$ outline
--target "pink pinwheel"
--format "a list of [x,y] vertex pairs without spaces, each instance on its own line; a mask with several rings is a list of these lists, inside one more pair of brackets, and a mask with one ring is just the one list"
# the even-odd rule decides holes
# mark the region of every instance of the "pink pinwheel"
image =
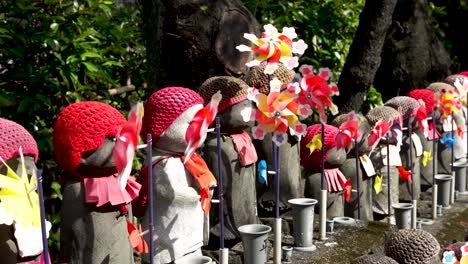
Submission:
[[446,91],[444,88],[441,92],[437,93],[436,94],[436,106],[439,111],[442,114],[442,118],[445,119],[453,112],[457,112],[460,107],[459,103],[454,95],[453,91]]
[[300,72],[301,70],[303,77],[300,82],[300,89],[298,99],[299,104],[305,105],[309,105],[313,109],[316,107],[319,112],[320,116],[321,122],[326,123],[325,110],[325,106],[329,108],[334,116],[338,111],[337,106],[333,104],[330,97],[334,95],[340,94],[336,85],[332,83],[329,85],[327,82],[331,76],[331,71],[326,68],[321,68],[319,71],[319,75],[314,75],[312,67],[305,66],[301,66]]
[[416,118],[418,122],[419,127],[423,132],[424,136],[427,138],[429,134],[429,127],[427,117],[428,117],[427,112],[424,101],[421,99],[418,100],[418,101],[420,105],[418,109],[416,111]]
[[348,148],[348,151],[351,144],[352,142],[357,140],[359,137],[359,123],[357,119],[355,117],[354,112],[351,112],[348,117],[348,121],[347,121],[340,125],[339,132],[336,137],[336,145],[337,149],[343,149]]
[[190,160],[190,158],[197,148],[205,141],[209,126],[210,126],[214,119],[218,111],[218,105],[222,98],[221,91],[219,91],[212,96],[210,103],[203,108],[198,111],[193,118],[186,132],[185,139],[188,145],[185,151],[185,161]]
[[235,48],[242,52],[252,52],[257,55],[254,60],[246,64],[248,67],[257,66],[263,61],[267,61],[269,63],[274,63],[281,62],[289,69],[291,69],[298,66],[298,57],[293,57],[293,53],[302,55],[307,47],[303,40],[299,40],[296,42],[291,41],[297,37],[294,28],[283,28],[283,32],[279,33],[273,25],[269,24],[264,26],[265,31],[262,33],[262,37],[260,39],[252,34],[244,34],[244,38],[245,38],[252,42],[255,46],[254,48],[244,45],[240,45]]
[[377,145],[382,137],[387,133],[391,126],[393,122],[391,121],[387,121],[379,120],[375,125],[370,134],[368,138],[368,147],[371,147],[371,153]]
[[143,114],[144,112],[142,103],[139,103],[133,107],[129,114],[129,119],[121,128],[116,137],[117,140],[113,152],[113,159],[115,163],[117,170],[119,174],[117,178],[120,184],[121,189],[124,190],[127,184],[127,181],[130,175],[134,157],[135,151],[137,147],[138,141],[138,136],[141,130]]

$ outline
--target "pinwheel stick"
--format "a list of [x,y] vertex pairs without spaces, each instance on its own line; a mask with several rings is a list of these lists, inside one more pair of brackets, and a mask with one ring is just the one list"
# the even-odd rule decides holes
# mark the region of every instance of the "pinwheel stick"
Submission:
[[281,263],[281,229],[280,206],[280,166],[279,162],[280,158],[280,151],[278,146],[273,142],[273,158],[275,174],[275,178],[276,200],[275,217],[274,239],[274,263]]
[[150,264],[154,264],[154,248],[153,237],[154,223],[153,200],[153,177],[152,154],[152,138],[151,134],[147,134],[147,156],[148,178],[148,196],[149,202],[148,200],[149,216],[149,248]]
[[411,175],[410,174],[411,180],[411,194],[413,206],[412,211],[411,225],[414,230],[416,228],[417,208],[417,202],[415,198],[414,187],[415,182],[414,180],[414,176],[413,151],[412,130],[412,126],[413,118],[410,118],[408,122],[408,128],[409,148],[409,159]]
[[216,126],[217,144],[218,166],[218,190],[219,204],[220,238],[220,264],[228,264],[228,250],[224,246],[224,209],[223,186],[223,175],[221,163],[222,156],[221,153],[221,141],[220,126],[220,122],[219,117],[216,117]]
[[[454,203],[455,197],[455,180],[456,180],[454,168],[454,162],[455,158],[454,153],[454,147],[452,144],[451,151],[451,176],[452,174],[451,188],[450,203]],[[451,113],[451,135],[453,139],[454,137],[454,115],[453,110]]]
[[[325,240],[326,238],[326,226],[327,206],[327,191],[325,187],[325,175],[324,171],[325,157],[325,145],[326,144],[322,143],[321,154],[321,190],[320,211],[320,240]],[[324,123],[321,123],[321,129],[322,141],[324,141],[325,132],[325,128]]]
[[356,179],[357,197],[358,214],[358,218],[360,221],[361,217],[361,213],[360,196],[360,174],[359,169],[360,171],[359,160],[359,148],[358,143],[355,139],[354,143],[355,145],[355,155],[356,175]]
[[433,184],[432,205],[432,219],[436,219],[437,217],[437,197],[438,187],[436,183],[435,177],[436,173],[436,163],[437,165],[436,154],[437,143],[436,134],[436,120],[435,111],[432,112],[433,136],[433,154],[432,152],[433,158],[433,169],[433,180],[432,184]]
[[390,144],[389,142],[390,138],[388,132],[387,133],[386,138],[387,158],[386,156],[387,162],[387,184],[388,212],[388,222],[391,223],[392,211],[391,190],[391,184],[390,165]]
[[[464,110],[467,110],[463,112],[465,115],[466,127],[465,136],[466,134],[467,138],[468,138],[468,134],[467,135],[466,133],[468,133],[468,97],[468,93],[466,94],[467,102],[466,109]],[[467,149],[466,156],[467,154],[466,158],[466,162],[468,162],[468,140],[467,141],[467,146],[465,147],[467,147],[466,151]]]
[[49,264],[48,242],[47,238],[46,221],[45,209],[44,202],[44,198],[42,182],[43,181],[42,176],[42,169],[37,170],[37,182],[38,186],[37,186],[39,194],[39,200],[41,219],[41,230],[42,234],[43,252],[44,264]]

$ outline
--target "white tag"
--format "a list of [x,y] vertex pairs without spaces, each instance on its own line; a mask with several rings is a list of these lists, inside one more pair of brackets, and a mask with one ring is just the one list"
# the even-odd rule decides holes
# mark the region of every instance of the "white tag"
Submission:
[[367,177],[371,177],[375,175],[376,174],[375,169],[369,157],[365,154],[364,154],[359,157],[362,165],[366,174]]
[[452,117],[450,115],[446,118],[444,119],[443,124],[443,131],[446,132],[451,132],[452,130],[452,124],[453,126],[453,130],[455,130],[457,129],[457,125],[456,125],[455,121],[452,121]]
[[[389,145],[389,149],[390,155],[389,157],[390,161],[390,166],[402,166],[401,158],[399,154],[398,148],[394,145]],[[383,147],[381,150],[382,157],[383,163],[386,167],[387,163],[387,147]]]
[[423,147],[420,139],[418,135],[414,133],[413,132],[412,137],[411,135],[412,141],[415,147],[416,153],[416,157],[418,157],[422,155],[423,153]]

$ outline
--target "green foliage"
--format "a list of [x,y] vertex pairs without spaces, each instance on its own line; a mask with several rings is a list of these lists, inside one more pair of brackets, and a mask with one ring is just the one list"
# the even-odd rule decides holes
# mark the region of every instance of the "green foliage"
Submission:
[[301,58],[301,63],[330,68],[336,73],[340,73],[343,67],[356,30],[359,23],[359,15],[364,5],[365,0],[356,0],[352,1],[340,0],[295,0],[291,1],[283,0],[243,0],[244,3],[257,18],[259,22],[263,25],[271,23],[280,29],[285,26],[295,28],[299,38],[303,39],[309,46],[305,53]]
[[379,92],[372,86],[369,91],[367,95],[365,96],[364,101],[360,110],[361,113],[366,113],[373,108],[377,106],[382,106],[383,104],[381,93]]
[[[38,144],[40,152],[40,160],[38,166],[44,169],[44,188],[48,199],[46,203],[49,221],[54,224],[53,231],[57,231],[57,227],[60,222],[60,186],[56,181],[59,175],[55,168],[51,135],[53,123],[61,109],[74,102],[85,100],[100,100],[121,110],[128,111],[131,105],[145,96],[144,81],[146,70],[144,57],[145,49],[139,9],[119,6],[108,0],[86,0],[78,1],[56,0],[0,0],[0,116],[18,122],[31,132]],[[111,95],[109,89],[128,85],[130,82],[137,87],[135,91]],[[58,250],[58,235],[53,233],[50,240],[52,250]]]

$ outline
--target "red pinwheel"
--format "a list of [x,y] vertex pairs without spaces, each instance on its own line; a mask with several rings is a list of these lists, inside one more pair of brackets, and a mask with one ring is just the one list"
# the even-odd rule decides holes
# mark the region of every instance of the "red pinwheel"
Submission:
[[412,173],[411,171],[407,171],[403,166],[399,166],[398,169],[399,174],[400,178],[400,180],[405,181],[409,181],[407,182],[412,183]]
[[351,112],[348,117],[348,121],[347,121],[340,125],[339,132],[336,137],[336,145],[337,149],[340,149],[349,148],[353,140],[356,141],[359,137],[359,129],[358,131],[359,125],[358,121],[355,117],[354,112]]
[[135,151],[137,147],[138,141],[138,136],[141,130],[143,114],[144,114],[143,105],[142,103],[139,103],[133,107],[129,114],[129,119],[123,126],[117,134],[115,146],[113,152],[113,159],[115,163],[117,170],[119,174],[117,178],[120,183],[121,189],[125,189],[129,177],[131,172]]
[[346,202],[349,203],[351,198],[352,188],[351,182],[349,178],[348,178],[344,185],[344,197]]
[[127,225],[128,237],[131,245],[137,252],[142,253],[148,253],[149,251],[148,245],[142,236],[141,227],[137,229],[133,224],[131,221],[127,220]]
[[429,127],[427,118],[428,116],[424,101],[421,99],[418,100],[418,101],[420,105],[418,109],[416,111],[416,118],[418,122],[419,127],[423,132],[425,137],[427,138],[429,134]]
[[379,120],[375,125],[370,134],[368,138],[368,147],[371,147],[371,153],[377,145],[382,137],[387,133],[390,128],[392,124],[392,121],[387,121]]
[[303,105],[309,105],[313,109],[316,107],[319,112],[320,116],[321,122],[325,123],[326,121],[325,112],[324,114],[325,107],[328,107],[332,113],[334,115],[338,113],[338,108],[331,101],[330,97],[334,95],[340,94],[336,85],[332,83],[329,85],[327,82],[331,75],[330,69],[321,68],[319,74],[320,75],[314,75],[313,71],[308,68],[303,68],[302,72],[304,76],[303,77],[300,82],[300,89],[298,97],[298,102]]
[[188,144],[184,155],[187,161],[192,155],[199,146],[203,143],[206,138],[207,132],[209,127],[213,121],[218,111],[218,105],[222,98],[221,92],[219,91],[212,96],[210,103],[203,108],[198,111],[193,118],[186,132],[185,139]]

